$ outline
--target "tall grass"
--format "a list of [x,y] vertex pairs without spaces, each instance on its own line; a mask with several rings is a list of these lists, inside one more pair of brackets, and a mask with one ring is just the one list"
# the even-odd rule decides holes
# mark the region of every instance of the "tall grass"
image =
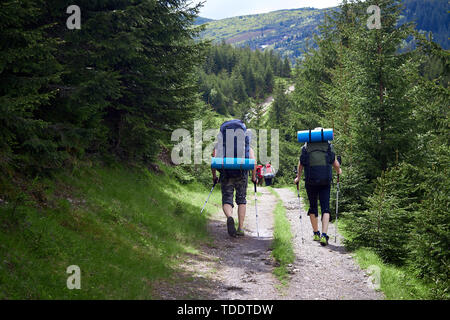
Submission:
[[[200,242],[207,241],[206,218],[200,214],[206,192],[204,188],[196,184],[181,185],[172,178],[171,168],[161,166],[165,172],[160,174],[152,173],[145,169],[131,169],[119,166],[115,168],[85,168],[77,170],[71,174],[65,173],[40,182],[44,201],[39,203],[31,196],[26,196],[20,201],[0,204],[0,299],[152,299],[152,285],[155,280],[170,277],[178,265],[180,256],[186,252],[193,252]],[[67,279],[66,268],[71,265],[78,265],[81,270],[81,290],[68,290],[66,284]],[[206,209],[211,211],[213,202],[218,202],[217,195],[213,195]]]
[[[432,286],[414,277],[407,267],[400,267],[384,263],[382,259],[371,249],[367,248],[361,248],[351,252],[359,266],[363,269],[367,269],[374,266],[380,269],[380,289],[384,294],[386,299],[391,300],[415,300],[432,299]],[[353,235],[345,223],[346,219],[351,219],[351,217],[347,217],[344,219],[339,219],[339,231],[346,239],[350,239]]]

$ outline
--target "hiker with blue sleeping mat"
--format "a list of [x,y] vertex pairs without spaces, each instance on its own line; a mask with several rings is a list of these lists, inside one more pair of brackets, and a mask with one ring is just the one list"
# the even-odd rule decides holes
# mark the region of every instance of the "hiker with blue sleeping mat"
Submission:
[[[218,137],[218,141],[212,155],[212,175],[214,185],[220,181],[222,196],[222,205],[223,211],[227,219],[227,226],[228,234],[233,237],[245,235],[243,229],[247,203],[246,198],[247,192],[249,171],[252,171],[252,182],[256,185],[257,181],[256,174],[256,164],[254,152],[250,146],[250,142],[251,136],[244,123],[240,120],[231,120],[222,124]],[[233,217],[234,199],[234,192],[236,192],[235,200],[238,207],[238,229],[236,229]],[[217,171],[220,171],[220,179],[217,178]]]
[[[305,142],[301,152],[300,160],[298,164],[297,175],[295,182],[298,186],[303,170],[305,173],[305,188],[307,192],[309,203],[308,215],[310,219],[314,234],[313,241],[319,241],[322,246],[328,245],[329,236],[327,235],[330,218],[330,190],[332,179],[332,169],[333,167],[339,176],[343,173],[334,151],[334,147],[329,140],[333,140],[333,133],[332,129],[317,128],[313,130],[303,131],[298,132],[298,142]],[[322,217],[322,234],[320,233],[318,225],[318,199],[320,202]]]

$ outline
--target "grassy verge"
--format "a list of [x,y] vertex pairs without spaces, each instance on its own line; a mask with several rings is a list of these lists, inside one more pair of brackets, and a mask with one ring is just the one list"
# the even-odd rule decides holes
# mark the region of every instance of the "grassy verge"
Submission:
[[383,263],[379,256],[371,250],[362,248],[354,251],[354,256],[357,262],[362,269],[366,269],[372,266],[378,267],[380,271],[380,288],[387,300],[414,300],[429,299],[429,288],[419,280],[411,276],[409,272],[405,269],[404,269]]
[[[70,173],[60,174],[50,180],[36,182],[36,192],[19,197],[15,200],[3,201],[0,205],[0,299],[152,299],[152,285],[156,279],[169,279],[176,268],[183,253],[196,251],[197,244],[208,240],[206,229],[206,217],[199,214],[208,192],[198,184],[180,185],[174,178],[170,168],[160,165],[164,173],[156,174],[144,169],[131,169],[123,167],[109,168],[83,168]],[[81,268],[81,290],[68,290],[66,284],[68,276],[66,268],[75,264]],[[217,192],[211,198],[206,210],[213,210],[212,203],[219,202]]]
[[288,265],[293,263],[295,258],[292,241],[293,237],[291,230],[290,224],[286,216],[286,211],[281,200],[280,200],[278,195],[272,188],[268,187],[268,188],[273,194],[277,196],[278,200],[274,213],[274,230],[273,235],[274,239],[272,243],[272,254],[278,265],[274,270],[274,275],[278,278],[282,285],[287,285],[288,281]]
[[[364,270],[374,266],[380,270],[380,289],[388,300],[414,300],[431,299],[431,291],[432,287],[420,280],[411,276],[411,273],[404,267],[399,267],[384,263],[382,260],[374,251],[367,248],[360,248],[351,252],[359,266]],[[346,227],[345,220],[339,220],[339,231],[347,240],[352,236],[350,231]]]

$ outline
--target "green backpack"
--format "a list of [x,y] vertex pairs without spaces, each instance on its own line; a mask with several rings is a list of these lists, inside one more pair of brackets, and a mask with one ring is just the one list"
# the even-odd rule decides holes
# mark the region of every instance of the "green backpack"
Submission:
[[305,180],[306,184],[319,186],[331,184],[332,178],[332,165],[335,160],[335,154],[333,150],[333,146],[328,142],[315,142],[311,143],[306,143],[302,148],[302,154],[300,158],[300,162],[305,169]]

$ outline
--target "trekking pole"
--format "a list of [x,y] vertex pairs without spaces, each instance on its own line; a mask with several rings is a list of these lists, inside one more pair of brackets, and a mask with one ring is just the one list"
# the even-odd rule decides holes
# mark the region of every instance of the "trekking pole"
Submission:
[[339,173],[337,176],[337,187],[336,204],[336,219],[335,236],[335,243],[337,242],[337,238],[338,222],[338,206],[339,190]]
[[[336,219],[335,236],[335,243],[337,242],[337,238],[338,222],[338,206],[339,192],[340,176],[338,173],[337,178],[337,187],[336,204]],[[338,161],[341,166],[342,159],[341,161],[341,156],[338,156]]]
[[299,189],[299,182],[297,182],[297,192],[299,205],[299,209],[300,227],[300,231],[302,238],[302,244],[304,244],[303,226],[302,218],[301,207],[301,201]]
[[[299,206],[299,211],[300,227],[300,231],[302,238],[302,244],[304,244],[303,227],[302,217],[301,208],[301,200],[300,196],[299,187],[300,181],[298,181],[296,185],[297,185],[297,191]],[[298,173],[297,169],[295,167],[294,170],[295,175],[299,174]]]
[[215,187],[219,180],[220,179],[216,179],[215,181],[214,179],[214,183],[212,188],[207,199],[204,204],[203,209],[202,207],[201,214],[202,214],[208,201],[209,201],[209,199]]
[[257,186],[255,181],[254,183],[255,200],[255,205],[256,219],[257,235],[259,239],[259,235],[258,220],[257,203]]

